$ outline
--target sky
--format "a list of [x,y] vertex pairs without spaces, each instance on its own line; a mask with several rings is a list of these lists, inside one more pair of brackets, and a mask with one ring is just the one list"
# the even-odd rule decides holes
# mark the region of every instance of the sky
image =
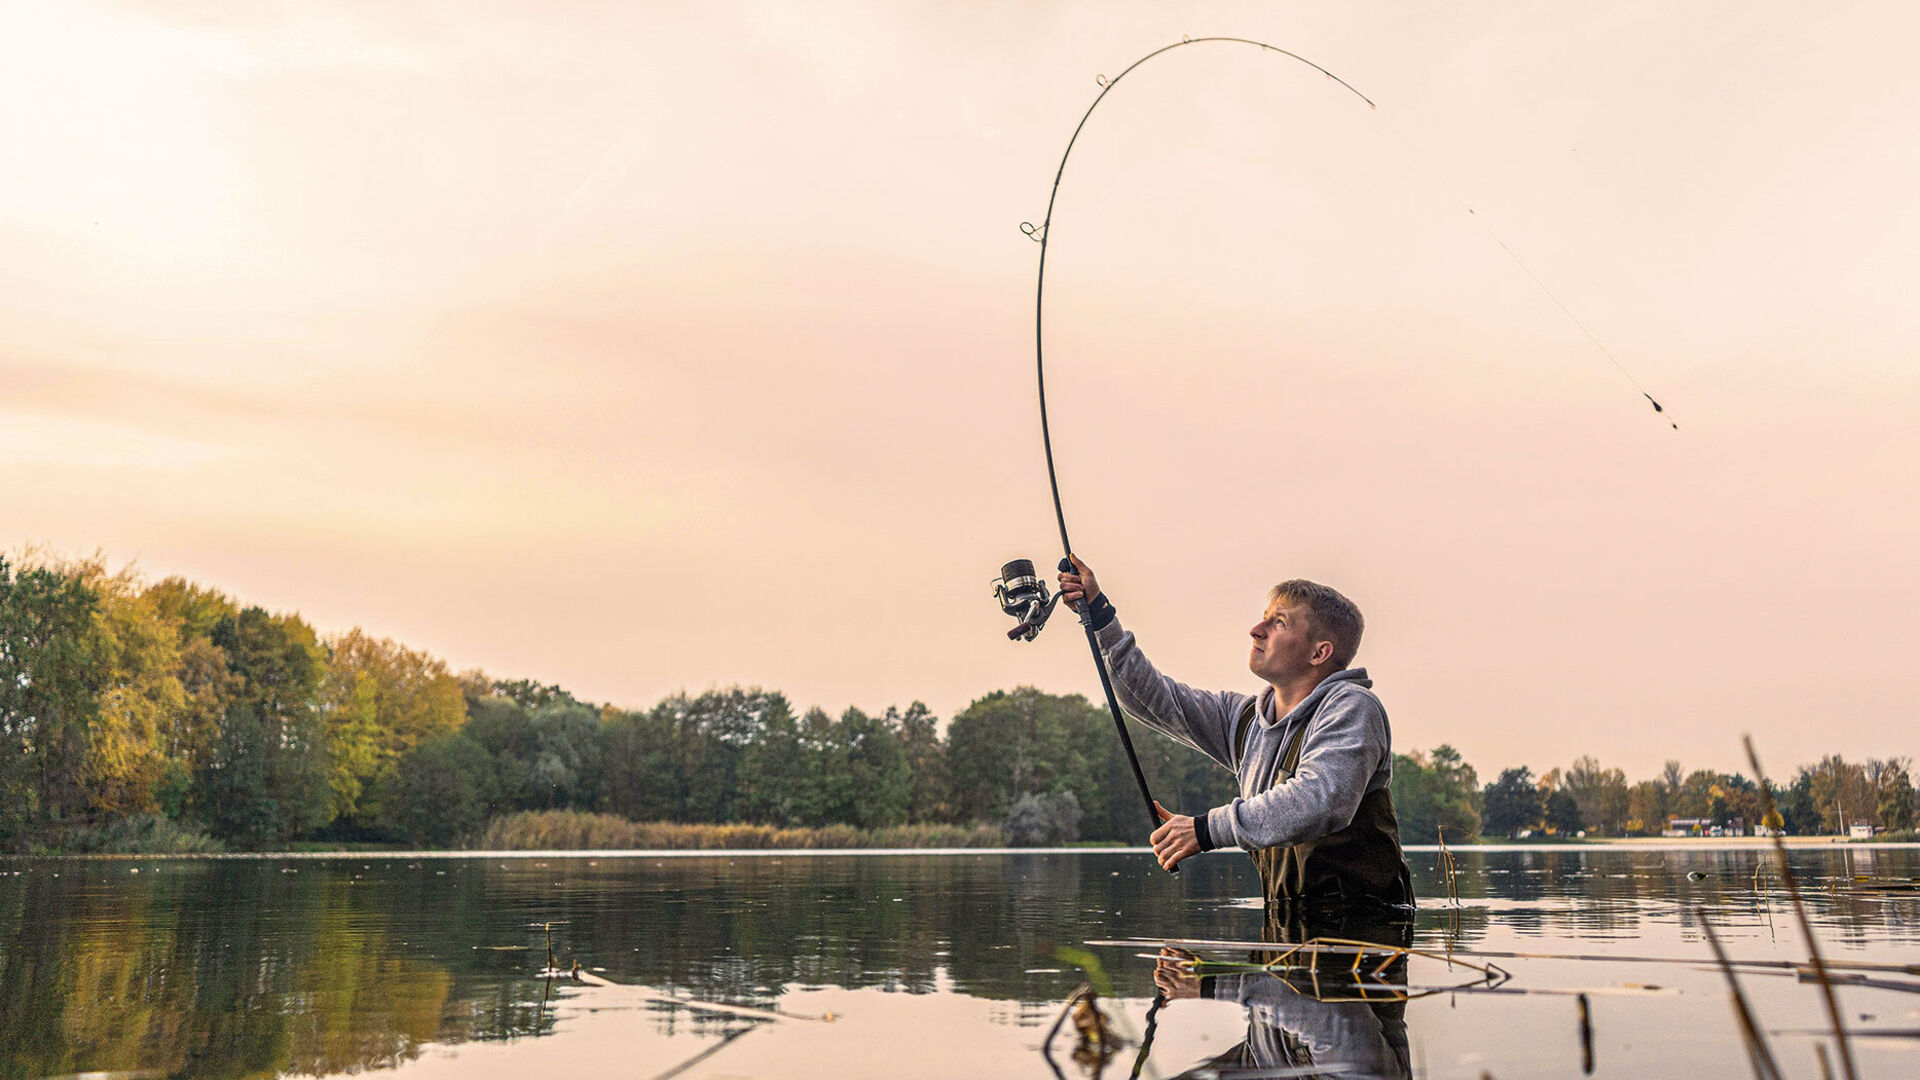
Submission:
[[1048,248],[1046,342],[1055,453],[1071,537],[1159,667],[1193,685],[1250,690],[1245,637],[1274,581],[1307,576],[1347,592],[1369,620],[1362,653],[1403,751],[1451,743],[1482,771],[1563,766],[1586,753],[1642,779],[1666,761],[1734,770],[1749,732],[1771,766],[1920,753],[1920,320],[1920,141],[1912,137],[1920,74],[1905,53],[1920,19],[1910,4],[1211,3],[0,4],[0,542],[186,576],[336,633],[357,626],[502,678],[530,677],[628,708],[727,684],[763,685],[832,711],[925,701],[943,718],[1000,687],[1100,694],[1083,636],[1064,618],[1033,643],[1011,644],[987,583],[1008,558],[1058,559],[1034,394],[1034,223],[1096,80],[1185,35],[1265,40],[1319,63],[1374,99],[1374,110],[1294,60],[1240,45],[1194,43],[1131,73],[1093,114],[1064,175]]

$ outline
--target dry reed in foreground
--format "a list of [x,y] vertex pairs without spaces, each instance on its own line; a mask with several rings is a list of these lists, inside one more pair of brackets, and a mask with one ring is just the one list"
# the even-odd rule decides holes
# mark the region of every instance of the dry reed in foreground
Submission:
[[564,811],[514,813],[494,819],[474,846],[486,850],[735,850],[1001,847],[1006,843],[999,828],[991,825],[908,825],[867,829],[838,825],[816,828],[785,828],[747,824],[694,824],[632,821],[615,815]]

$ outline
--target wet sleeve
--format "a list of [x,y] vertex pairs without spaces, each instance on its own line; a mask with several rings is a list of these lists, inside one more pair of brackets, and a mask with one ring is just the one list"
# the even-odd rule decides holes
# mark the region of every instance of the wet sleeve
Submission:
[[1306,735],[1297,771],[1289,780],[1250,798],[1237,798],[1207,814],[1208,834],[1216,847],[1237,846],[1250,850],[1317,839],[1350,825],[1389,746],[1385,713],[1376,698],[1362,689],[1336,689],[1318,710]]
[[1201,752],[1229,769],[1233,768],[1233,725],[1249,695],[1228,691],[1200,691],[1160,674],[1139,648],[1134,636],[1115,619],[1096,631],[1096,638],[1108,663],[1117,700],[1128,716]]

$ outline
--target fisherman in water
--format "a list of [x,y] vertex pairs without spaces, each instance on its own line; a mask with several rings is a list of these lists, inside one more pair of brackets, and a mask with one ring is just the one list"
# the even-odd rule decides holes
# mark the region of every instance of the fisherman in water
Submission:
[[1219,762],[1238,778],[1239,796],[1194,818],[1154,805],[1163,823],[1150,836],[1157,859],[1168,870],[1200,852],[1237,846],[1249,851],[1262,879],[1272,940],[1300,940],[1283,925],[1320,914],[1397,922],[1410,918],[1413,895],[1389,790],[1392,758],[1388,717],[1364,668],[1351,668],[1364,625],[1359,608],[1333,588],[1298,579],[1274,586],[1261,619],[1251,628],[1250,670],[1268,685],[1256,695],[1194,689],[1159,673],[1121,624],[1091,569],[1074,556],[1073,571],[1059,574],[1060,593],[1072,608],[1091,604],[1091,621],[1113,677],[1116,697],[1128,715]]

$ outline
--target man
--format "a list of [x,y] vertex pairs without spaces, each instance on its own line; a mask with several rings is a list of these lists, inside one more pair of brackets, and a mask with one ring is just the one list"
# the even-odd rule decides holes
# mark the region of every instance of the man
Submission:
[[1336,590],[1304,580],[1286,581],[1272,589],[1263,617],[1251,629],[1250,671],[1268,684],[1258,695],[1194,689],[1158,673],[1120,623],[1092,571],[1076,557],[1058,580],[1064,599],[1077,610],[1086,603],[1120,703],[1128,715],[1216,760],[1237,776],[1240,796],[1195,818],[1155,806],[1163,821],[1151,838],[1156,857],[1167,869],[1202,851],[1238,846],[1250,852],[1262,878],[1270,918],[1286,907],[1350,911],[1357,906],[1410,907],[1414,900],[1389,792],[1391,755],[1388,719],[1364,669],[1350,667],[1365,624],[1356,606]]

